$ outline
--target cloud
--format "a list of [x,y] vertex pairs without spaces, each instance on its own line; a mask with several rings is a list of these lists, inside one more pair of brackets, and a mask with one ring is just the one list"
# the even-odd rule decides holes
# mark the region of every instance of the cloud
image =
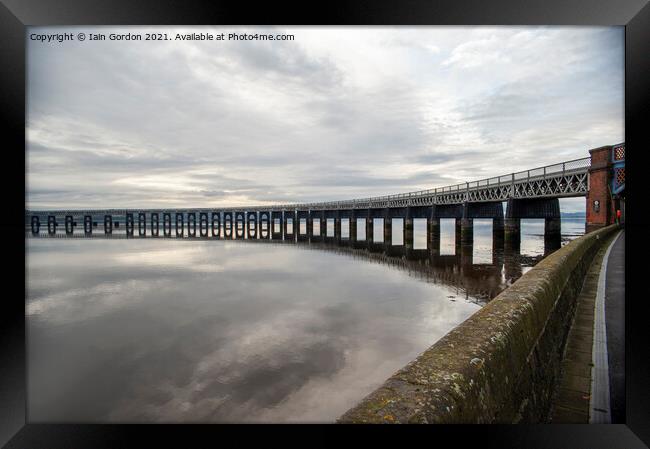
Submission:
[[[295,34],[295,41],[149,42],[72,42],[48,46],[28,40],[27,167],[27,208],[154,207],[210,207],[310,201],[363,197],[438,187],[588,155],[587,149],[623,141],[623,28],[545,27],[384,27],[380,28],[246,27],[236,31]],[[234,30],[222,27],[170,28],[127,28],[132,32],[226,32]],[[101,29],[71,28],[67,31],[97,32]],[[116,29],[103,26],[105,34]],[[53,29],[31,28],[43,33]]]

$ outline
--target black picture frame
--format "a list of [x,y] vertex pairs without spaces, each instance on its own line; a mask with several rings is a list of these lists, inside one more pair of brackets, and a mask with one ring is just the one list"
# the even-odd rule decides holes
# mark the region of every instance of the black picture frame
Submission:
[[[648,114],[650,67],[650,6],[646,0],[506,0],[492,2],[477,0],[404,0],[392,3],[373,1],[286,4],[267,2],[254,6],[242,1],[237,7],[225,2],[212,2],[62,0],[55,2],[39,0],[2,0],[0,7],[0,31],[2,122],[7,129],[3,136],[6,167],[2,176],[4,200],[0,229],[4,238],[4,280],[16,289],[2,296],[0,339],[0,442],[8,448],[111,447],[174,445],[184,447],[197,437],[213,445],[226,443],[226,437],[235,437],[238,446],[252,438],[261,438],[265,443],[280,444],[339,446],[357,434],[391,444],[407,445],[406,437],[417,437],[434,444],[474,443],[480,447],[571,448],[643,448],[650,444],[650,338],[643,309],[645,298],[643,281],[646,276],[644,263],[635,263],[646,251],[647,215],[641,202],[641,182],[647,138],[643,116]],[[387,426],[315,426],[131,425],[32,424],[26,422],[25,297],[19,296],[25,287],[25,243],[18,233],[24,231],[25,181],[25,152],[25,113],[26,25],[96,25],[100,24],[141,25],[223,24],[384,25],[622,25],[626,26],[625,69],[625,110],[628,183],[633,191],[627,198],[626,241],[631,243],[626,249],[626,424],[597,425]]]

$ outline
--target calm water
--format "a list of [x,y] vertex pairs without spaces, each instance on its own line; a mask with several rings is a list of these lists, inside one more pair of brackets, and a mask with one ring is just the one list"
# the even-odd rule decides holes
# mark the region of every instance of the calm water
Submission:
[[[453,223],[442,222],[441,256],[415,260],[324,245],[178,239],[27,238],[28,413],[30,421],[121,422],[331,422],[352,406],[539,261],[543,254],[543,221],[523,220],[521,251],[517,254],[492,251],[491,223],[475,220],[474,245],[462,254],[455,254]],[[563,243],[584,232],[584,220],[562,220]]]

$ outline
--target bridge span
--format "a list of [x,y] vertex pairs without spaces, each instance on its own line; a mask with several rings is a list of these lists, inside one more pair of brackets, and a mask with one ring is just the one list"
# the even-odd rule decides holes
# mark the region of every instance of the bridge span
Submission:
[[[82,228],[85,235],[97,232],[101,223],[104,234],[111,234],[114,229],[125,229],[126,235],[146,235],[148,225],[152,237],[184,237],[186,223],[188,237],[201,237],[233,239],[259,239],[336,242],[357,247],[390,246],[395,237],[402,241],[407,251],[440,251],[440,218],[456,219],[456,241],[471,245],[474,219],[493,219],[493,239],[516,249],[520,244],[520,219],[536,218],[545,220],[545,244],[559,248],[560,234],[560,217],[559,198],[585,196],[587,204],[586,232],[614,223],[617,209],[624,209],[625,182],[625,143],[591,149],[588,157],[495,177],[438,188],[384,196],[337,201],[221,208],[57,210],[26,211],[26,225],[33,234],[39,234],[43,225],[49,234],[56,234],[57,227],[64,226],[66,234],[74,234],[76,228]],[[426,246],[415,248],[413,238],[414,222],[426,220],[427,237]],[[394,225],[404,233],[400,238],[392,232]],[[504,215],[503,202],[507,205]]]

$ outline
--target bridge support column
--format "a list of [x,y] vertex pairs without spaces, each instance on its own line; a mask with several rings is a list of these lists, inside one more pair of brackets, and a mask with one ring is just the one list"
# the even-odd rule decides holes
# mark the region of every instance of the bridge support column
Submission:
[[373,243],[373,221],[370,209],[367,209],[366,220],[366,243],[369,248],[372,243]]
[[145,236],[146,234],[146,217],[145,213],[139,212],[138,215],[138,230],[139,236]]
[[84,218],[84,233],[89,235],[92,234],[92,219],[91,215],[85,215]]
[[456,254],[460,254],[459,250],[461,245],[462,239],[462,218],[455,218],[455,242]]
[[[282,233],[283,223],[283,215],[281,211],[275,211],[271,213],[271,240],[281,240],[283,232]],[[276,229],[276,221],[278,223],[277,232]]]
[[104,218],[104,226],[105,234],[112,234],[113,223],[111,215],[105,215]]
[[341,245],[341,219],[339,210],[338,209],[335,213],[334,224],[334,240],[337,245]]
[[176,229],[175,227],[176,237],[182,237],[184,233],[184,229],[183,214],[181,213],[176,213],[175,220]]
[[134,232],[134,220],[133,213],[126,213],[125,222],[126,231],[126,235],[128,236],[132,236]]
[[460,251],[460,263],[462,267],[466,269],[471,267],[473,263],[473,246],[470,242],[469,244],[461,244]]
[[461,224],[461,245],[473,245],[473,218],[463,218],[460,220]]
[[228,239],[230,240],[234,239],[234,227],[233,212],[227,211],[222,214],[223,218],[223,235],[224,239]]
[[[151,216],[151,220],[152,236],[158,237],[159,235],[159,214],[157,213],[152,213]],[[206,216],[206,228],[207,226],[207,214]],[[206,232],[207,234],[207,229]]]
[[211,225],[211,233],[213,237],[220,238],[221,234],[221,214],[216,212],[212,212],[211,215],[212,222]]
[[[434,217],[430,217],[428,221],[428,229],[429,247],[431,254],[436,256],[440,254],[440,218]],[[433,211],[432,216],[436,213]],[[435,212],[435,206],[434,209]]]
[[189,212],[187,213],[188,219],[188,236],[191,237],[196,237],[196,213],[194,212]]
[[384,246],[388,249],[390,249],[392,245],[392,218],[390,214],[390,209],[386,208],[383,215],[384,221]]
[[166,237],[171,237],[171,227],[172,229],[171,220],[171,214],[169,213],[163,213],[163,236]]
[[561,246],[561,220],[559,216],[555,218],[545,218],[544,239],[544,251],[545,255],[546,255],[560,248]]
[[[296,236],[298,229],[295,210],[285,211],[285,240],[292,241],[296,242]],[[289,220],[291,224],[291,232],[289,232]]]
[[327,230],[327,223],[326,212],[327,211],[323,210],[320,215],[320,238],[322,242],[326,242]]
[[350,214],[349,223],[349,241],[351,246],[355,245],[357,241],[357,221],[356,211],[353,209]]
[[470,210],[470,204],[467,202],[465,202],[462,207],[462,217],[460,221],[460,225],[461,231],[460,239],[461,245],[473,245],[473,216]]
[[284,211],[282,211],[283,218],[282,233],[282,240],[286,240],[288,239],[287,232],[287,220],[288,216],[286,212]]
[[270,215],[269,211],[260,211],[259,214],[259,238],[265,240],[270,238],[270,228],[271,224]]
[[258,230],[257,228],[258,224],[257,216],[257,212],[250,212],[250,211],[246,213],[248,218],[247,223],[247,239],[257,239],[258,234]]
[[202,237],[207,237],[208,235],[208,216],[209,215],[204,212],[200,212],[199,215],[199,235]]
[[73,233],[73,217],[70,215],[66,215],[65,218],[65,229],[66,235],[72,235]]
[[412,251],[414,247],[413,219],[411,207],[406,207],[406,214],[404,218],[404,236],[403,240],[405,251],[408,256]]
[[507,248],[518,251],[520,247],[521,239],[521,222],[520,218],[506,218],[504,221],[504,242]]
[[[308,241],[308,212],[302,211],[296,211],[296,222],[295,227],[296,241]],[[302,230],[302,223],[304,219],[306,225],[304,226],[305,232],[303,235]]]
[[34,215],[32,216],[31,217],[31,228],[32,234],[36,235],[39,233],[40,229],[40,220],[39,216]]
[[313,220],[312,211],[308,211],[307,216],[306,223],[307,231],[307,240],[311,242],[313,238]]
[[502,217],[497,217],[493,218],[493,246],[499,247],[503,245],[504,239],[505,226],[504,222],[504,218]]

